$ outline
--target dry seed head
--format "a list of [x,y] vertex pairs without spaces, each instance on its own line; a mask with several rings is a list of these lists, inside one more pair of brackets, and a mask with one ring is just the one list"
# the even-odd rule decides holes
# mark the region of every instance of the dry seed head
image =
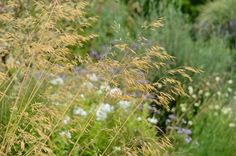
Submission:
[[[16,0],[6,2],[5,9],[7,13],[1,14],[0,21],[4,24],[1,27],[1,40],[8,44],[8,47],[1,48],[1,54],[4,50],[9,53],[9,48],[13,50],[13,57],[15,61],[21,62],[21,66],[27,66],[32,63],[35,68],[49,70],[55,73],[70,69],[73,66],[81,61],[81,58],[72,56],[72,55],[68,46],[83,46],[84,43],[89,41],[97,35],[82,35],[84,32],[84,28],[90,26],[92,21],[95,21],[95,18],[87,18],[84,10],[88,3],[80,1],[77,3],[66,1],[61,1],[55,5],[52,4],[47,1],[31,1],[29,6],[36,6],[31,8],[26,7],[23,10],[21,5],[28,2],[20,3]],[[32,9],[36,13],[31,14]],[[21,11],[16,14],[15,10]]]

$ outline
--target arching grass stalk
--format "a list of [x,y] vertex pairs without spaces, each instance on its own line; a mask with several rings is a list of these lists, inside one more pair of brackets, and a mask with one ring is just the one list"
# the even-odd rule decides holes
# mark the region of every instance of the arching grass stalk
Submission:
[[[30,64],[29,64],[27,69],[26,72],[26,73],[24,73],[23,79],[20,86],[18,93],[18,96],[17,94],[16,99],[12,108],[13,108],[14,112],[16,110],[18,102],[22,93],[24,84],[26,80],[27,74],[28,71],[29,73],[30,68]],[[1,151],[5,151],[7,154],[7,150],[6,147],[5,147],[7,143],[6,142],[6,137],[7,139],[9,128],[10,130],[11,123],[13,119],[13,115],[16,115],[13,113],[11,113],[10,118],[7,125],[6,130],[4,134],[3,140],[1,144]],[[32,61],[32,58],[31,59]]]

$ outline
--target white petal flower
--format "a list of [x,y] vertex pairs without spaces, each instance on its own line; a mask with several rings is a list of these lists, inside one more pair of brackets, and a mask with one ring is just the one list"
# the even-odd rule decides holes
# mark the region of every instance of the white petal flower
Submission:
[[80,94],[81,99],[82,98],[85,98],[84,94]]
[[162,84],[160,83],[159,82],[157,86],[160,90],[162,88]]
[[113,112],[114,107],[109,104],[101,104],[101,105],[96,112],[96,118],[98,121],[101,120],[105,120],[107,118],[107,114],[111,112],[112,110]]
[[121,147],[116,146],[112,148],[114,149],[112,150],[117,151],[121,151]]
[[220,107],[219,105],[215,105],[214,108],[215,109],[217,110],[221,108]]
[[188,121],[188,125],[192,126],[191,125],[193,124],[192,121]]
[[100,86],[100,90],[110,91],[111,88],[109,84],[108,83],[104,83],[104,84]]
[[210,92],[206,92],[204,95],[205,97],[209,97],[210,96]]
[[53,85],[63,85],[64,83],[64,82],[63,78],[59,77],[57,78],[52,80],[49,82]]
[[100,88],[97,92],[98,95],[101,95],[103,92]]
[[222,113],[226,115],[231,113],[232,112],[231,108],[227,107],[225,107],[221,110],[222,112]]
[[195,100],[197,98],[196,94],[193,94],[192,96]]
[[85,112],[84,109],[80,108],[81,107],[76,107],[75,109],[74,107],[73,114],[75,115],[86,116],[87,114],[86,110]]
[[182,108],[181,109],[182,112],[186,112],[187,109],[184,107]]
[[65,125],[69,123],[70,119],[70,117],[68,116],[66,116],[63,121],[63,122]]
[[187,105],[185,104],[180,104],[181,110],[182,112],[186,112],[187,108]]
[[200,102],[198,102],[194,103],[195,108],[196,107],[199,107],[200,106]]
[[231,93],[233,91],[232,88],[229,87],[227,90],[229,90],[227,91]]
[[121,89],[120,89],[116,87],[114,88],[112,88],[109,93],[111,96],[118,96],[122,95],[122,93]]
[[233,80],[228,80],[228,84],[233,84]]
[[155,118],[154,117],[146,119],[149,120],[147,121],[153,124],[157,124],[158,122],[159,121]]
[[229,123],[229,127],[232,128],[236,127],[236,124],[234,123]]
[[72,137],[72,136],[70,132],[68,131],[63,131],[59,133],[60,136],[69,138],[70,140]]
[[96,74],[93,73],[92,75],[87,75],[87,76],[90,80],[91,81],[95,82],[98,81],[98,76],[97,78]]
[[194,91],[193,92],[193,87],[191,86],[189,86],[188,89],[190,95],[192,95]]
[[218,83],[220,81],[220,77],[216,77],[215,79]]
[[129,106],[130,108],[130,103],[131,102],[122,100],[118,102],[119,107],[120,107],[125,110],[128,110]]
[[201,95],[203,94],[203,90],[199,90],[198,94]]
[[138,116],[140,117],[137,117],[137,120],[140,121],[142,120],[142,117]]

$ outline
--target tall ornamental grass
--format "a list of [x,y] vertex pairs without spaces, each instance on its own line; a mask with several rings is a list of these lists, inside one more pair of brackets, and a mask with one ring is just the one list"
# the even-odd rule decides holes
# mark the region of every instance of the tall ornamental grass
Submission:
[[[140,46],[137,50],[122,40],[114,44],[109,50],[109,54],[94,62],[89,56],[80,53],[84,47],[97,35],[87,33],[87,27],[93,27],[93,23],[96,19],[87,15],[86,10],[87,3],[83,1],[57,1],[26,1],[11,0],[2,2],[0,18],[1,51],[1,59],[0,104],[1,108],[0,151],[0,155],[131,155],[158,155],[169,146],[168,138],[156,136],[156,126],[150,126],[146,120],[148,103],[152,102],[168,110],[168,104],[177,97],[186,95],[180,77],[192,80],[188,73],[198,73],[199,71],[186,66],[171,68],[175,58],[166,53],[164,48],[157,45],[147,45],[142,33],[137,34],[137,41]],[[162,26],[162,20],[156,20],[149,23],[145,23],[142,28],[144,30],[157,28]],[[160,77],[154,81],[151,76],[154,71]]]

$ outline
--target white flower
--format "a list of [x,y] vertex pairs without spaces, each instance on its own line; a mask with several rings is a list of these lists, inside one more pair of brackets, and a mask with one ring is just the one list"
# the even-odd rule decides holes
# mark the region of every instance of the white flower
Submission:
[[18,65],[20,65],[21,64],[19,60],[17,60],[16,63]]
[[193,87],[191,86],[189,86],[188,89],[190,95],[194,94],[193,93]]
[[218,83],[220,81],[220,77],[216,77],[215,79]]
[[157,86],[160,90],[162,88],[162,84],[160,83],[159,82]]
[[130,103],[131,102],[122,100],[118,102],[119,107],[120,107],[125,110],[128,110],[129,106],[130,108]]
[[210,96],[210,92],[206,92],[204,95],[205,97],[209,97]]
[[70,139],[72,138],[70,137],[72,137],[70,132],[68,131],[63,131],[58,134],[63,137],[65,136]]
[[228,84],[233,84],[233,80],[228,80]]
[[147,119],[148,121],[149,122],[153,124],[157,124],[158,120],[156,118],[152,117],[153,118],[149,118]]
[[93,73],[92,75],[87,75],[87,76],[90,80],[91,81],[95,82],[98,81],[98,76],[97,78],[96,74]]
[[232,128],[236,127],[236,124],[234,123],[229,123],[229,127]]
[[193,98],[197,98],[196,94],[193,94],[192,96]]
[[181,109],[182,112],[186,112],[187,109],[184,107],[182,108]]
[[75,115],[86,116],[87,114],[86,110],[85,112],[84,109],[80,108],[81,107],[76,107],[75,109],[74,107],[73,114]]
[[64,82],[63,78],[59,77],[57,78],[52,80],[49,82],[53,85],[63,85],[64,83]]
[[232,88],[229,87],[227,90],[229,90],[227,91],[231,93],[233,91]]
[[97,94],[101,95],[103,92],[100,88],[97,92]]
[[214,108],[215,109],[217,110],[221,108],[220,107],[219,105],[215,105]]
[[231,113],[232,109],[231,111],[231,108],[227,107],[225,107],[221,110],[222,112],[222,113],[226,115],[230,113]]
[[220,96],[221,94],[220,90],[219,92],[218,90],[217,95]]
[[122,95],[122,92],[119,88],[115,87],[116,88],[112,88],[109,92],[110,95],[113,96],[117,96]]
[[187,108],[186,109],[186,104],[180,104],[181,110],[182,112],[186,112]]
[[85,98],[84,94],[80,94],[81,99],[82,98]]
[[65,125],[69,123],[70,119],[70,117],[68,116],[66,116],[63,121],[63,122]]
[[137,117],[137,120],[140,121],[142,120],[142,117],[138,116],[140,117]]
[[203,94],[203,90],[199,90],[198,94],[201,95]]
[[191,125],[193,124],[192,121],[188,121],[188,125],[192,126]]
[[96,112],[96,119],[99,120],[105,120],[107,118],[107,114],[111,112],[112,110],[113,112],[114,107],[109,104],[101,104],[101,105]]
[[110,91],[111,88],[109,84],[106,83],[100,86],[100,90]]
[[176,110],[177,109],[173,107],[171,110],[171,112],[175,112]]
[[112,150],[117,151],[121,151],[121,147],[116,146],[112,148],[114,149]]
[[195,108],[196,107],[199,107],[200,106],[200,102],[198,102],[194,103]]

